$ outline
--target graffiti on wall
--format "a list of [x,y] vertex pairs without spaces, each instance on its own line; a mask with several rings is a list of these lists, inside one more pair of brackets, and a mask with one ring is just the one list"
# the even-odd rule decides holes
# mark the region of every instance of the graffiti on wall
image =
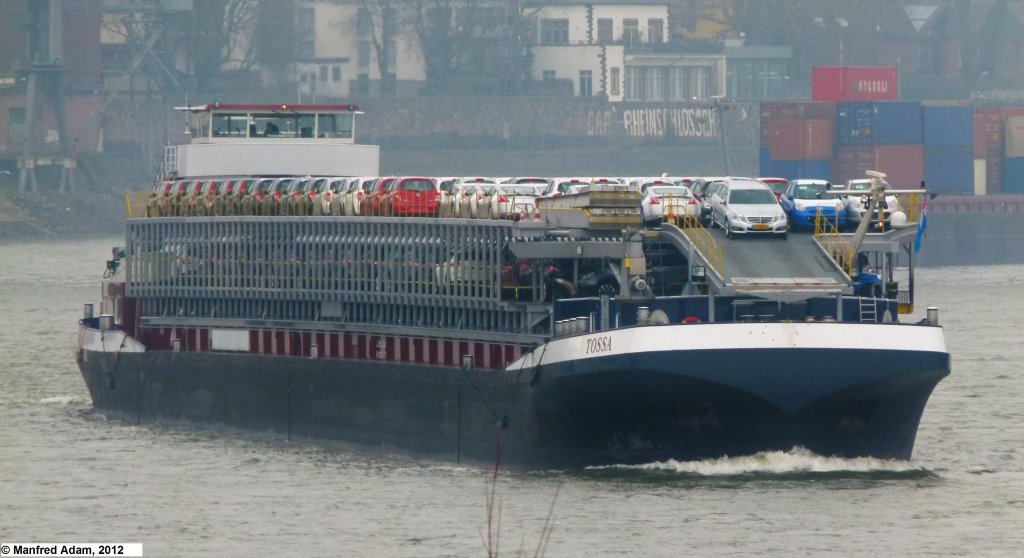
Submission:
[[592,110],[587,113],[588,136],[607,136],[621,133],[633,137],[664,137],[669,136],[683,138],[719,138],[721,128],[718,110],[712,107],[692,107],[690,108],[632,108],[619,111],[614,109],[606,110]]

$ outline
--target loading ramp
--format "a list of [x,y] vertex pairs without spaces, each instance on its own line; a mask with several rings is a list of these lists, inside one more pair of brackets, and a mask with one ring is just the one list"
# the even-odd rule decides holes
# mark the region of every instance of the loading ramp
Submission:
[[685,223],[682,227],[666,222],[661,224],[659,232],[661,240],[671,244],[688,256],[692,266],[703,266],[708,287],[715,295],[755,295],[775,299],[798,299],[816,296],[848,294],[852,293],[852,285],[849,277],[826,252],[811,234],[789,234],[786,240],[768,236],[741,236],[727,239],[722,230],[690,226]]

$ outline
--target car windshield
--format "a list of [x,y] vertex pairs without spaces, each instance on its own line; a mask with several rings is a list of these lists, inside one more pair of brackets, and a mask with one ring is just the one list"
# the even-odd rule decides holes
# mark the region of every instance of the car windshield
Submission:
[[765,182],[766,185],[771,189],[773,193],[779,195],[783,194],[787,186],[787,182]]
[[419,192],[425,192],[434,191],[433,181],[420,179],[421,180],[406,180],[401,183],[400,189],[404,191]]
[[796,198],[805,200],[816,199],[835,199],[836,195],[830,191],[827,184],[799,184],[795,190]]
[[686,197],[690,197],[691,193],[688,188],[680,187],[653,187],[648,189],[651,197],[655,197],[659,198],[667,196]]
[[767,189],[738,189],[730,191],[729,199],[729,203],[745,205],[751,204],[776,204],[777,201],[773,193]]
[[[871,184],[868,180],[863,182],[854,182],[850,184],[848,189],[851,191],[865,191],[870,190]],[[887,190],[892,189],[888,183],[882,183],[882,190]]]

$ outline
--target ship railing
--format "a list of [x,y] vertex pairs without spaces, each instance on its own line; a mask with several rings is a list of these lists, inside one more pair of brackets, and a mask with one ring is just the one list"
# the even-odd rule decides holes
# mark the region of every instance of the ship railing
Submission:
[[672,196],[666,196],[661,203],[665,206],[662,211],[662,221],[674,224],[681,229],[694,245],[697,250],[704,256],[708,264],[714,272],[721,276],[723,272],[723,252],[710,232],[700,223],[699,214],[699,204],[697,216],[687,213],[686,209],[690,198],[681,197],[675,200]]
[[853,270],[854,261],[853,246],[840,235],[839,216],[837,211],[834,220],[823,216],[820,211],[816,212],[815,221],[814,237],[826,252],[840,267],[849,276]]
[[899,208],[906,215],[908,222],[913,223],[919,222],[921,218],[925,196],[925,194],[913,193],[906,193],[904,194],[897,194]]
[[491,200],[482,200],[475,211],[466,203],[456,210],[454,204],[443,204],[427,201],[410,204],[397,204],[392,196],[376,200],[364,198],[358,206],[341,196],[336,196],[328,203],[319,196],[301,195],[262,196],[258,198],[253,194],[242,195],[174,194],[166,196],[145,192],[127,193],[125,214],[126,218],[159,217],[227,216],[330,216],[353,215],[375,217],[432,217],[521,221],[541,218],[533,198],[509,195]]

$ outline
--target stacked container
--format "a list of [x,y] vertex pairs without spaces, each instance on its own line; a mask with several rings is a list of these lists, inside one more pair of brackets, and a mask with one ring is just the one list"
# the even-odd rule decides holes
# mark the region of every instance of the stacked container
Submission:
[[1001,176],[1003,135],[1004,131],[1004,119],[1003,110],[999,108],[976,108],[973,114],[974,190],[975,195],[982,195],[1002,192]]
[[1002,167],[1002,184],[1004,193],[1017,194],[1024,194],[1024,116],[1008,116],[1005,121],[1005,157]]
[[831,176],[831,165],[835,120],[835,103],[796,102],[767,102],[761,104],[761,176],[790,178],[816,178],[829,180]]
[[974,149],[973,143],[974,133],[974,122],[971,108],[966,106],[924,106],[924,143],[925,147],[924,166],[925,181],[929,190],[942,194],[971,195],[975,190]]
[[880,102],[846,102],[837,104],[836,131],[836,151],[832,177],[838,182],[865,177],[865,170],[878,170],[887,174],[889,183],[898,188],[918,188],[924,177],[923,127],[921,107],[917,102],[884,101]]

